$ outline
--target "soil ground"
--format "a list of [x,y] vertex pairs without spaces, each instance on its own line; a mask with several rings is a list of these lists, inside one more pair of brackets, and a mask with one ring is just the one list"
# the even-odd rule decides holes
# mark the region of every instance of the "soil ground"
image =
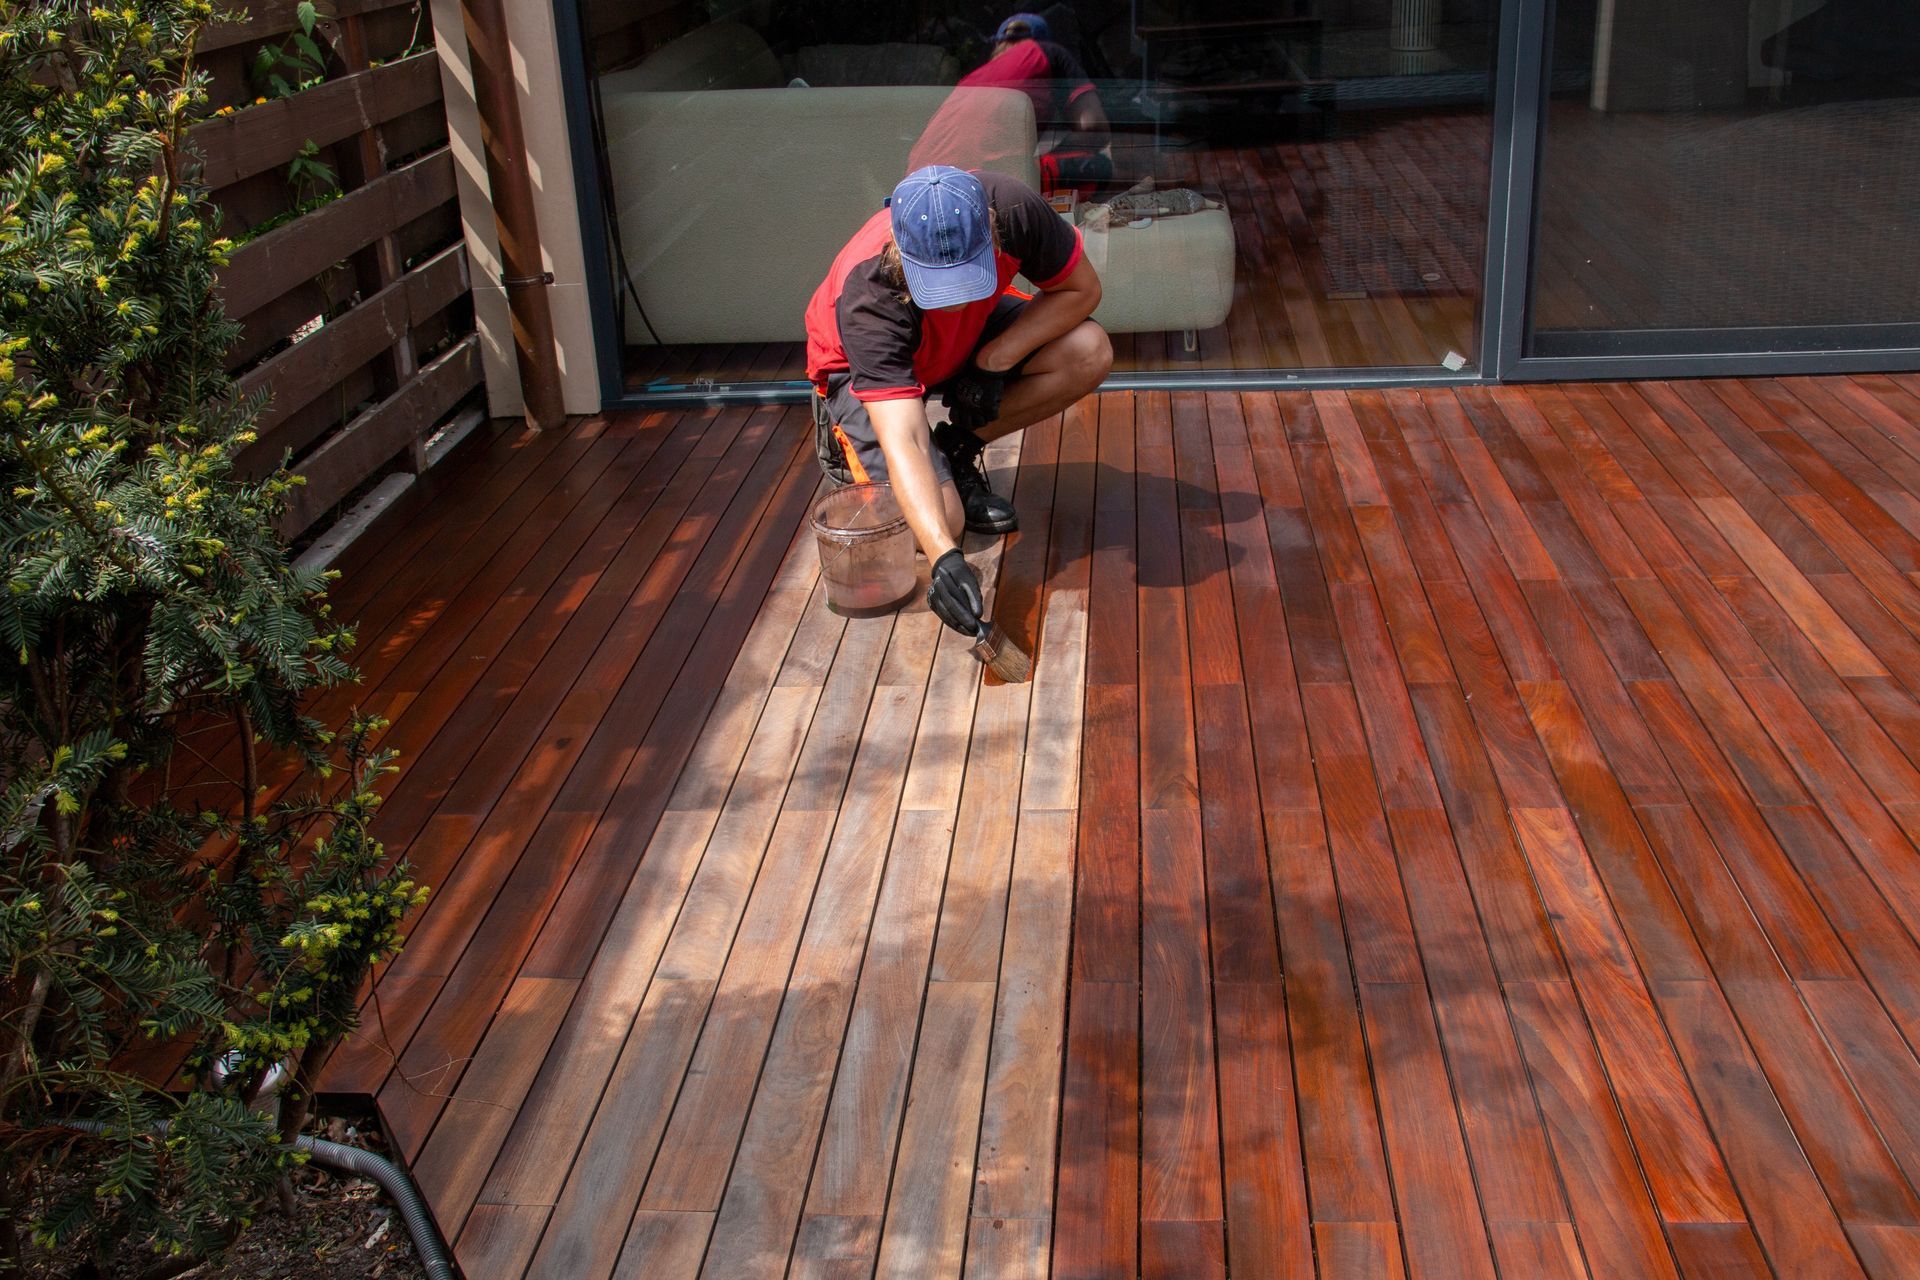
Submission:
[[[293,1175],[297,1215],[291,1223],[276,1202],[263,1206],[250,1227],[218,1258],[176,1275],[183,1280],[423,1280],[426,1275],[396,1208],[373,1182],[341,1176],[308,1164]],[[136,1280],[156,1267],[156,1257],[134,1245],[122,1250],[113,1267],[102,1274],[85,1265],[76,1269],[73,1258],[33,1257],[27,1273],[40,1278],[98,1276],[103,1280]],[[384,1141],[373,1125],[336,1118],[313,1133],[387,1155]]]

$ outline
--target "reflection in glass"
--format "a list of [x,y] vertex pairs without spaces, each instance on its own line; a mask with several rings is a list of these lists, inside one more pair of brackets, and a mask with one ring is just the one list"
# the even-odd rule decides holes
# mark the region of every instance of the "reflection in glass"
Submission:
[[[1557,13],[1551,101],[1543,150],[1532,322],[1535,355],[1645,350],[1709,350],[1729,344],[1772,348],[1860,345],[1841,333],[1809,334],[1816,327],[1920,322],[1920,30],[1920,9],[1907,0],[1716,0],[1679,6],[1668,0],[1562,0]],[[1739,338],[1643,331],[1782,328],[1798,332]]]
[[801,312],[837,250],[910,168],[935,162],[1006,173],[1050,194],[1060,215],[1078,226],[1104,286],[1099,319],[1115,337],[1116,370],[1207,370],[1458,364],[1473,353],[1483,251],[1494,0],[1090,0],[1032,9],[943,0],[877,7],[863,0],[713,0],[708,4],[581,0],[593,95],[629,382],[636,387],[799,378]]

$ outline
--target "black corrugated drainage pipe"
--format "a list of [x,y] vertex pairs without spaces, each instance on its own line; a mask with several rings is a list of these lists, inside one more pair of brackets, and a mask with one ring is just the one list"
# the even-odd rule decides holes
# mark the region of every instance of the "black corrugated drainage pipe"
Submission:
[[[394,1163],[377,1154],[340,1143],[299,1135],[295,1140],[295,1150],[307,1153],[312,1162],[332,1171],[368,1179],[382,1188],[394,1203],[430,1280],[459,1280],[447,1246],[416,1187],[408,1175]],[[108,1127],[98,1121],[76,1120],[65,1122],[72,1128],[97,1135],[104,1133]]]
[[403,1169],[378,1154],[344,1144],[300,1135],[296,1140],[296,1149],[306,1151],[313,1162],[331,1170],[367,1178],[381,1187],[394,1202],[430,1280],[458,1280],[448,1248],[416,1186]]

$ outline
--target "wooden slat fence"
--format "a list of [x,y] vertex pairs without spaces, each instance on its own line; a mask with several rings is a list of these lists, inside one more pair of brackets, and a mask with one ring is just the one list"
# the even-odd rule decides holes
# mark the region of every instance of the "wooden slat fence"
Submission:
[[[297,0],[254,0],[239,19],[209,28],[199,48],[199,63],[213,77],[213,106],[232,109],[197,126],[192,137],[235,249],[221,279],[225,308],[245,329],[228,358],[244,392],[269,394],[258,441],[242,455],[242,465],[259,474],[289,455],[307,484],[294,495],[282,527],[293,536],[317,524],[369,482],[400,468],[417,474],[429,465],[428,439],[480,393],[481,369],[438,61],[424,4],[394,0],[323,0],[313,37],[325,56],[324,74],[281,72],[292,92],[262,83],[255,66],[262,49],[283,48],[300,28]],[[304,153],[332,170],[335,183],[297,180],[292,166]]]

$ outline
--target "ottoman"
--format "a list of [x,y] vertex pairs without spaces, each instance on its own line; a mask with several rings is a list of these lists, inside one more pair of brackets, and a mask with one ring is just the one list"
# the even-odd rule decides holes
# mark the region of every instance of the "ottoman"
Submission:
[[1112,333],[1181,331],[1187,334],[1190,348],[1195,331],[1216,327],[1225,321],[1233,301],[1235,277],[1235,241],[1230,217],[1226,209],[1207,209],[1195,213],[1156,218],[1141,225],[1126,225],[1095,230],[1082,226],[1085,250],[1103,282],[1102,302],[1092,317]]

